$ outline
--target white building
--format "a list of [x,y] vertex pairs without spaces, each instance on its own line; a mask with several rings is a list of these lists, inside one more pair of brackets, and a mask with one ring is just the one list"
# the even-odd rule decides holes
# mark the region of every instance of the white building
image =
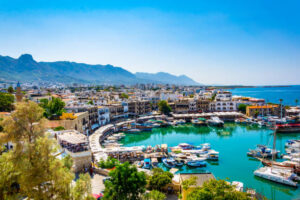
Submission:
[[98,117],[99,125],[102,126],[108,124],[110,121],[110,116],[109,109],[108,107],[100,106],[98,108]]

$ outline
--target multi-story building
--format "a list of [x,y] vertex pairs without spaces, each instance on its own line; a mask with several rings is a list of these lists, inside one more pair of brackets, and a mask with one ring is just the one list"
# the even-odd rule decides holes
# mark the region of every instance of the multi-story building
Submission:
[[197,99],[196,104],[197,108],[197,112],[209,112],[210,108],[210,100],[206,99]]
[[190,104],[188,99],[180,99],[182,100],[175,101],[174,104],[175,104],[174,107],[174,111],[172,112],[179,113],[187,113],[189,112]]
[[110,116],[109,107],[103,106],[98,106],[98,115],[99,125],[101,126],[105,125],[110,122]]
[[65,107],[65,110],[69,113],[87,112],[88,112],[89,119],[88,124],[89,130],[89,134],[93,132],[98,126],[99,128],[98,113],[98,107],[96,106],[88,105],[85,105],[81,106],[73,106]]
[[285,109],[283,105],[281,110],[280,105],[265,105],[263,106],[255,105],[253,106],[247,106],[246,111],[246,115],[250,117],[265,116],[269,115],[281,117],[281,116],[285,116]]
[[126,118],[128,117],[128,105],[127,107],[125,103],[116,103],[108,105],[110,116],[109,114],[110,121],[115,121],[119,119]]
[[235,101],[212,101],[210,104],[210,111],[215,112],[220,112],[233,111],[237,111],[237,106]]
[[136,116],[148,114],[152,112],[150,101],[146,100],[137,100],[133,101],[129,101],[128,104],[128,111],[130,116]]

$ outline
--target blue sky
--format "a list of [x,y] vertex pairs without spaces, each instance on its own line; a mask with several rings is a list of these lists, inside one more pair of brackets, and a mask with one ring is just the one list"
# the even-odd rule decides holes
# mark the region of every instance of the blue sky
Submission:
[[204,1],[150,0],[58,0],[0,0],[0,54],[18,58],[22,53],[30,53],[38,61],[51,61],[64,60],[96,64],[110,64],[122,67],[132,72],[155,72],[164,71],[178,75],[185,74],[197,81],[206,84],[240,84],[263,85],[286,84],[300,84],[300,1],[254,0],[233,1],[215,0]]

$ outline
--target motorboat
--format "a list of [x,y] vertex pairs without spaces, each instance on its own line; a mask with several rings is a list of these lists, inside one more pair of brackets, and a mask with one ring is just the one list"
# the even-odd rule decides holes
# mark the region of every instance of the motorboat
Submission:
[[210,150],[210,152],[209,150],[206,156],[207,160],[214,161],[218,161],[219,159],[219,152],[218,152],[214,150]]
[[192,119],[192,124],[196,126],[207,126],[206,119],[204,118],[199,118],[197,119]]
[[199,157],[193,156],[190,157],[189,156],[186,162],[186,165],[190,167],[205,167],[207,165],[206,158]]
[[184,164],[184,160],[179,158],[175,158],[174,161],[175,159],[175,163],[176,167],[182,167]]
[[169,168],[175,168],[176,166],[175,160],[172,158],[163,158],[162,161],[165,166]]
[[158,163],[158,162],[157,158],[151,158],[151,162],[153,167],[157,167]]
[[278,168],[270,167],[263,167],[254,171],[254,175],[265,179],[269,180],[286,185],[294,187],[297,187],[297,182],[294,181],[294,180],[297,176],[296,174],[289,172],[291,171],[283,170]]
[[264,145],[257,145],[257,148],[253,150],[251,148],[247,154],[248,156],[252,157],[267,158],[271,158],[273,154],[277,157],[279,157],[278,155],[280,151],[279,151],[272,149],[268,148]]
[[211,119],[207,120],[208,125],[213,126],[219,127],[223,127],[224,125],[224,121],[223,121],[218,117],[211,117]]
[[130,129],[125,132],[129,133],[140,133],[142,131],[139,129],[133,128],[135,129]]

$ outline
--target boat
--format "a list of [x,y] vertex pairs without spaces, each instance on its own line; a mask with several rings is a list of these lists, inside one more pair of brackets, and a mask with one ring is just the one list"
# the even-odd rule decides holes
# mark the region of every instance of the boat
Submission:
[[136,128],[141,130],[142,131],[152,131],[153,126],[147,123],[148,124],[136,124]]
[[213,126],[219,127],[223,127],[224,125],[224,121],[223,121],[218,117],[211,117],[211,119],[207,120],[208,125]]
[[267,166],[272,167],[270,166],[276,167],[287,168],[291,170],[296,174],[300,174],[300,163],[298,162],[289,161],[277,162],[270,160],[260,158],[256,158],[261,161],[264,166]]
[[251,149],[250,148],[248,153],[247,151],[247,155],[251,157],[267,158],[271,158],[274,154],[276,158],[280,156],[278,155],[280,151],[275,150],[268,148],[264,145],[257,145],[257,148],[253,150]]
[[259,177],[273,181],[279,183],[290,186],[295,187],[297,187],[297,182],[294,181],[296,174],[281,169],[270,167],[263,167],[254,171],[254,175]]
[[204,118],[199,118],[197,119],[192,119],[192,124],[196,126],[207,126],[206,119]]
[[[286,185],[294,187],[297,187],[297,182],[294,181],[295,178],[297,178],[297,175],[292,172],[288,169],[274,167],[273,164],[274,164],[276,155],[274,154],[272,154],[272,160],[271,165],[269,168],[268,166],[262,167],[254,171],[254,175],[265,179],[269,180]],[[274,133],[273,144],[273,151],[276,151],[276,135],[277,131],[275,129]]]
[[182,167],[184,164],[184,160],[179,158],[175,158],[174,161],[175,159],[175,163],[176,167]]
[[187,150],[192,149],[195,147],[193,145],[186,143],[181,143],[177,146],[184,150]]
[[300,116],[295,116],[297,117],[289,118],[284,118],[281,120],[276,122],[275,124],[277,133],[300,133]]
[[207,160],[214,161],[218,161],[219,159],[219,152],[218,152],[214,150],[210,150],[207,154],[206,156]]
[[241,192],[245,191],[244,190],[244,184],[241,182],[237,181],[233,181],[231,185],[234,186],[235,190]]
[[285,147],[288,148],[299,148],[300,150],[300,140],[289,140],[285,143]]
[[158,163],[158,162],[157,158],[151,158],[152,167],[157,167]]
[[190,156],[192,157],[188,157],[186,163],[187,166],[192,167],[205,167],[207,165],[206,158],[198,157],[194,156]]
[[162,161],[165,166],[169,168],[175,168],[176,167],[175,160],[172,158],[163,158]]
[[125,132],[130,133],[138,133],[142,131],[139,129],[137,129],[133,128],[135,129],[130,129]]
[[151,159],[150,158],[146,158],[145,157],[144,162],[143,168],[146,169],[150,169],[151,167]]

